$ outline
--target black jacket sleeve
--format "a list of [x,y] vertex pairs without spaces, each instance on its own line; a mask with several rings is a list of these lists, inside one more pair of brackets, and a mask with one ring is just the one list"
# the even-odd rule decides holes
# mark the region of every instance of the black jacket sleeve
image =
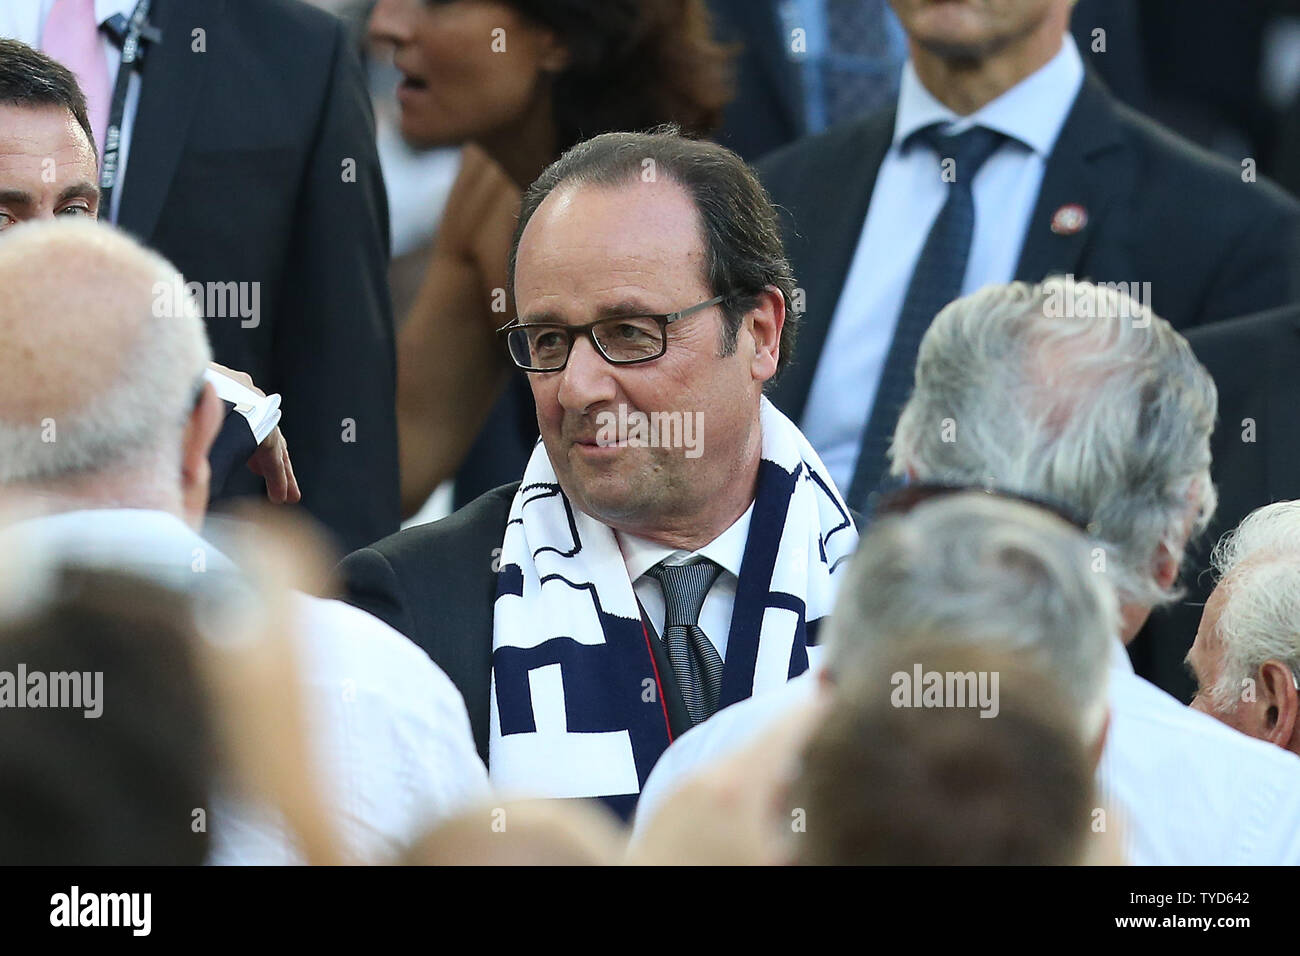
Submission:
[[281,425],[300,481],[304,506],[334,533],[345,550],[357,549],[396,531],[399,524],[394,327],[387,283],[389,251],[388,210],[374,139],[374,123],[361,64],[342,23],[337,24],[329,84],[297,200],[274,341],[272,382],[287,396]]

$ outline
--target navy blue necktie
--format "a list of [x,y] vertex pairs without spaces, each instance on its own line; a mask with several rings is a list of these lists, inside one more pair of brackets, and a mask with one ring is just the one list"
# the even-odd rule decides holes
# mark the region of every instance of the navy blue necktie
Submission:
[[901,410],[910,394],[919,344],[938,311],[960,295],[971,248],[975,217],[971,182],[981,167],[1007,138],[1002,134],[978,125],[956,135],[943,135],[938,124],[918,130],[913,137],[933,149],[940,161],[935,171],[948,182],[948,197],[928,235],[913,272],[884,365],[846,500],[851,507],[867,510],[867,496],[876,490],[887,471],[887,451]]
[[665,611],[663,639],[667,646],[667,656],[676,676],[688,714],[693,724],[698,724],[717,710],[723,665],[720,655],[698,625],[698,617],[706,596],[721,570],[720,566],[706,559],[685,565],[656,565],[645,573],[659,581],[665,598]]

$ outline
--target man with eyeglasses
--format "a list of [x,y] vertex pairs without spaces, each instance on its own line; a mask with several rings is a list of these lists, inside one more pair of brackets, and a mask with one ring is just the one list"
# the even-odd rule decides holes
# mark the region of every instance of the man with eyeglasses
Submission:
[[[779,689],[817,659],[817,628],[831,607],[843,560],[857,543],[854,521],[814,451],[795,426],[764,399],[764,387],[790,359],[795,321],[790,306],[795,290],[771,206],[754,177],[734,153],[668,132],[607,134],[577,145],[543,173],[524,198],[510,265],[519,317],[501,330],[505,345],[533,388],[541,437],[520,483],[492,491],[443,521],[405,531],[351,555],[341,564],[351,601],[403,631],[448,672],[465,696],[478,745],[497,787],[547,797],[598,797],[626,817],[658,756],[676,736],[732,702]],[[695,426],[696,449],[685,448],[686,422]]]
[[1212,715],[1234,729],[1300,755],[1300,501],[1280,501],[1255,510],[1219,541],[1210,556],[1217,583],[1203,610],[1200,627],[1185,662],[1199,686],[1191,707]]

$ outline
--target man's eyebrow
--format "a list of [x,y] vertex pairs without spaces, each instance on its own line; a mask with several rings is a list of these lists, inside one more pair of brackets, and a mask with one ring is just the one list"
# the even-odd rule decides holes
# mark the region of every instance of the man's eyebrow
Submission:
[[[646,306],[644,302],[632,299],[626,299],[618,302],[602,306],[596,310],[595,319],[661,314]],[[520,316],[519,321],[524,324],[557,324],[561,325],[582,324],[568,321],[563,315],[552,311],[543,311]]]
[[81,197],[98,201],[100,195],[98,186],[88,181],[84,181],[66,187],[58,196],[57,202],[62,203],[72,198]]
[[34,204],[34,198],[32,194],[19,189],[0,189],[0,203],[12,206],[29,207]]

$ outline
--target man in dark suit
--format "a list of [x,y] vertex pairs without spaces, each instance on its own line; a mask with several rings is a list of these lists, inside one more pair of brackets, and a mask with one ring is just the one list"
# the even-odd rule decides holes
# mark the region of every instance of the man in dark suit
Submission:
[[[17,40],[0,36],[0,157],[0,237],[17,224],[32,221],[85,218],[98,219],[100,212],[99,172],[93,128],[84,96],[72,72],[50,57]],[[251,419],[260,417],[252,406],[260,390],[246,373],[211,364],[205,378],[213,384],[228,413],[209,453],[211,500],[219,500],[228,481],[241,480],[244,467],[266,480],[268,498],[275,503],[296,503],[301,499],[286,445],[279,427],[272,427],[259,443]],[[183,301],[177,298],[166,304],[178,314],[183,314]]]
[[940,307],[958,295],[1015,278],[1036,282],[1052,272],[1130,285],[1137,297],[1180,329],[1294,301],[1292,269],[1300,226],[1300,205],[1250,170],[1219,162],[1121,105],[1088,73],[1068,32],[1071,0],[1017,0],[993,10],[972,4],[891,0],[909,35],[911,54],[896,107],[778,151],[758,165],[760,176],[785,215],[787,248],[802,286],[805,309],[798,360],[770,394],[776,405],[801,424],[853,506],[862,507],[884,473],[884,453],[908,390],[919,337]]
[[[730,703],[782,687],[816,660],[818,623],[829,613],[841,563],[857,542],[853,521],[803,436],[763,398],[763,385],[784,365],[793,345],[785,307],[795,283],[781,249],[774,211],[740,157],[716,145],[667,134],[608,133],[578,145],[549,167],[524,195],[511,272],[520,317],[505,330],[510,356],[529,375],[541,436],[520,483],[488,493],[443,521],[411,528],[347,557],[341,566],[350,601],[393,625],[426,650],[456,683],[465,699],[478,746],[497,786],[544,797],[602,797],[617,813],[630,814],[649,771],[672,738]],[[653,430],[676,415],[677,432]]]
[[1211,324],[1190,331],[1186,338],[1215,381],[1219,396],[1219,418],[1212,438],[1213,478],[1219,497],[1217,510],[1207,529],[1188,549],[1184,576],[1188,594],[1174,606],[1155,611],[1131,649],[1136,668],[1156,684],[1187,702],[1197,689],[1183,662],[1196,634],[1201,611],[1213,587],[1208,556],[1214,544],[1253,510],[1272,502],[1300,498],[1300,393],[1296,374],[1300,367],[1300,307],[1289,306],[1259,314]]
[[[218,0],[153,0],[142,35],[142,60],[120,68],[120,46],[137,5],[131,0],[82,7],[83,24],[60,3],[19,0],[7,8],[0,26],[35,47],[67,46],[67,33],[98,30],[109,53],[107,75],[80,76],[84,90],[120,90],[122,149],[113,156],[110,139],[97,129],[105,155],[102,218],[112,220],[170,259],[190,282],[201,283],[210,340],[218,363],[247,373],[263,389],[283,395],[283,430],[290,444],[304,504],[347,548],[360,546],[394,531],[398,524],[393,328],[386,281],[388,250],[387,206],[373,138],[373,121],[359,60],[342,21],[296,0],[265,0],[256,4]],[[225,495],[260,494],[258,477],[249,473],[226,485]],[[101,94],[98,115],[111,113]],[[111,6],[116,15],[97,21]]]
[[[896,21],[883,0],[707,0],[720,39],[741,47],[736,62],[736,91],[716,139],[751,162],[799,138],[870,112],[895,96],[902,58],[895,46]],[[1127,104],[1141,110],[1148,100],[1140,46],[1138,10],[1129,0],[1078,0],[1071,30],[1089,67]],[[850,80],[841,96],[824,77],[811,75],[828,67],[827,53]],[[814,51],[813,33],[825,33],[827,49]]]

